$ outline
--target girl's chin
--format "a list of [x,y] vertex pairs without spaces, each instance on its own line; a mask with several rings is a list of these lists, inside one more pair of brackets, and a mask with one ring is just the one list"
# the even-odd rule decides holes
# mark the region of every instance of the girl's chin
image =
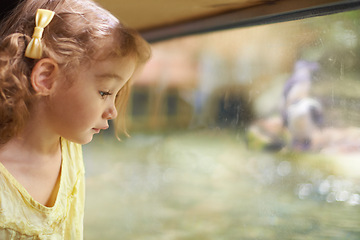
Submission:
[[80,143],[78,144],[84,145],[90,143],[93,139],[93,135],[90,135],[92,136],[88,139],[87,139]]

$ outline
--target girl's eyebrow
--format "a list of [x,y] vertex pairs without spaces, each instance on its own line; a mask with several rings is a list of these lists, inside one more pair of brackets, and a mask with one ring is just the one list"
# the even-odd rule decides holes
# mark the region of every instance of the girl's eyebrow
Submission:
[[124,79],[120,76],[116,74],[110,73],[106,73],[102,74],[96,75],[96,77],[101,79],[102,80],[106,80],[115,79],[121,81]]

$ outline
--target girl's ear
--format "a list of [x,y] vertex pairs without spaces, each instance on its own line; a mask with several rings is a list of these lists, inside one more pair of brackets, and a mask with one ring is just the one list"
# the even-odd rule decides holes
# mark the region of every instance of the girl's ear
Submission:
[[40,60],[39,60],[35,65],[32,71],[31,76],[31,82],[32,86],[36,93],[40,95],[45,96],[49,95],[52,91],[53,89],[54,83],[59,72],[59,68],[58,65],[53,59],[49,58],[45,58]]

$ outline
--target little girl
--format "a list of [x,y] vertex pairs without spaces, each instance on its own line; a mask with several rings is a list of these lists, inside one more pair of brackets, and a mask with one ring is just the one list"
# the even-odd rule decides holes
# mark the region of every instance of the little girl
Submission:
[[23,0],[1,20],[0,27],[0,239],[83,239],[84,189],[84,169],[82,160],[81,145],[90,142],[95,134],[109,126],[107,122],[113,118],[118,129],[125,131],[124,121],[118,121],[118,112],[124,113],[129,91],[130,79],[136,70],[147,61],[150,55],[149,45],[134,30],[127,28],[108,12],[98,6],[90,0]]

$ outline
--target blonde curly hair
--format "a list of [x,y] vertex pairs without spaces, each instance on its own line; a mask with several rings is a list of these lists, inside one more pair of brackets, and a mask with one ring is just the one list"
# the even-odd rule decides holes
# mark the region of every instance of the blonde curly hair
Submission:
[[[45,28],[42,40],[43,46],[43,58],[52,58],[59,64],[60,68],[67,76],[71,76],[76,70],[79,65],[90,64],[91,61],[97,61],[112,57],[135,56],[139,67],[149,59],[151,54],[149,44],[134,30],[121,23],[111,14],[90,0],[24,0],[14,9],[8,17],[1,22],[0,29],[0,144],[4,144],[21,131],[28,118],[35,93],[30,84],[30,74],[37,60],[29,59],[24,56],[25,49],[31,38],[35,25],[35,15],[38,8],[47,9],[55,12],[55,16],[49,25]],[[130,80],[121,90],[116,101],[119,116],[115,121],[115,130],[126,132],[124,117],[130,90]]]

